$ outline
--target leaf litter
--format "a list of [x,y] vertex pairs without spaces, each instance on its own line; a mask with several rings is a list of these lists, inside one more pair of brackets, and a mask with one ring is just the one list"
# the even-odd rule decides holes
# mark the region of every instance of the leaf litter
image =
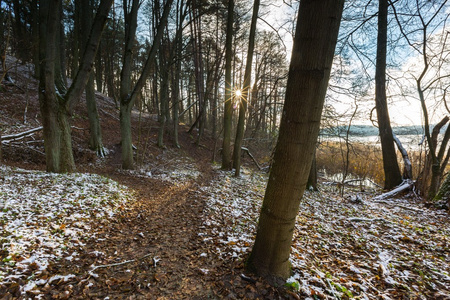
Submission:
[[127,200],[133,196],[126,188],[107,178],[98,175],[77,173],[73,174],[57,174],[0,166],[0,224],[2,225],[0,233],[0,259],[0,288],[7,288],[16,287],[23,296],[26,292],[39,293],[38,287],[57,281],[66,281],[76,276],[72,274],[49,276],[47,268],[53,262],[60,260],[77,261],[78,254],[77,249],[83,247],[94,220],[103,220],[113,218],[116,212],[124,208]]
[[[277,298],[321,299],[450,299],[449,241],[450,235],[447,212],[427,208],[419,201],[411,197],[373,201],[376,191],[349,191],[347,197],[342,198],[333,186],[321,185],[321,192],[306,191],[299,209],[290,259],[293,273],[286,283],[283,293],[277,294],[261,281],[250,274],[240,274],[241,284],[232,277],[227,285],[217,284],[218,276],[231,270],[225,266],[233,266],[232,272],[243,272],[243,265],[254,241],[259,213],[267,180],[267,174],[243,168],[241,177],[235,179],[230,172],[220,171],[216,167],[213,180],[205,185],[198,185],[197,194],[207,197],[201,217],[202,221],[196,233],[199,240],[197,254],[188,259],[199,261],[196,276],[206,278],[200,281],[207,285],[214,281],[213,288],[220,289],[213,292],[216,297],[245,298]],[[51,283],[73,281],[75,274],[53,274],[46,269],[52,262],[60,260],[76,264],[86,240],[96,238],[96,230],[90,225],[93,218],[106,226],[118,210],[125,210],[133,197],[131,192],[113,181],[97,175],[79,174],[61,175],[1,167],[2,187],[0,198],[2,227],[1,286],[17,286],[23,294],[41,296],[38,291]],[[200,180],[198,171],[191,160],[174,162],[181,171],[177,172],[172,168],[149,166],[134,173],[125,175],[168,181],[175,187],[189,180]],[[170,272],[153,274],[156,287],[167,284],[166,277]],[[95,250],[90,253],[91,257],[105,257],[102,251]],[[146,239],[150,232],[135,231],[139,238]],[[174,262],[163,257],[161,270]],[[88,280],[86,288],[92,287],[95,281]],[[184,294],[180,289],[175,295]],[[89,274],[94,278],[98,274]]]
[[[361,191],[356,189],[349,192],[347,197],[339,197],[339,191],[334,187],[327,185],[321,185],[321,192],[306,191],[301,202],[296,224],[290,259],[292,266],[293,276],[287,280],[286,287],[300,297],[307,299],[450,299],[450,226],[448,220],[448,212],[426,208],[424,204],[412,196],[381,201],[373,201],[377,191]],[[203,190],[209,194],[207,208],[204,213],[203,231],[199,233],[221,259],[244,262],[250,251],[256,234],[257,222],[267,180],[267,175],[245,170],[240,178],[232,177],[230,172],[220,172],[216,180]]]

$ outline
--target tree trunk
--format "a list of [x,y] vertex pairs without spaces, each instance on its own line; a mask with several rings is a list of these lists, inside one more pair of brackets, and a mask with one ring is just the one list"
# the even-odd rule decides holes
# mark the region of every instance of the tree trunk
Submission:
[[90,131],[89,145],[90,149],[96,152],[97,156],[101,157],[105,157],[105,152],[102,141],[102,134],[97,106],[97,103],[95,95],[94,80],[94,76],[92,73],[86,86],[86,98],[87,110],[89,122],[89,133]]
[[32,45],[34,72],[34,76],[35,78],[39,78],[40,71],[39,70],[40,63],[39,62],[39,18],[38,1],[32,1],[31,7],[32,19],[31,29],[32,33]]
[[75,99],[79,99],[90,74],[92,64],[100,37],[112,2],[112,0],[102,0],[99,6],[95,20],[90,32],[89,41],[86,46],[80,66],[71,86],[67,93],[64,97],[57,95],[55,87],[55,76],[56,46],[57,23],[59,16],[58,6],[59,1],[55,0],[45,0],[40,2],[39,10],[40,28],[39,35],[40,43],[39,47],[40,59],[40,70],[39,97],[42,119],[46,159],[47,171],[52,172],[71,172],[75,170],[75,165],[72,152],[71,137],[69,119],[69,109],[70,105]]
[[[174,143],[175,147],[180,148],[178,133],[179,125],[179,103],[181,100],[179,87],[180,87],[181,60],[180,57],[179,59],[178,57],[176,64],[175,75],[174,73],[173,88],[172,92],[173,94],[172,109],[173,119]],[[181,51],[181,39],[177,42],[177,46],[178,51]]]
[[40,1],[39,13],[40,19],[40,68],[39,95],[40,107],[42,118],[44,141],[44,145],[46,157],[46,167],[48,172],[72,172],[75,168],[71,145],[70,128],[67,117],[68,112],[65,109],[66,107],[64,99],[57,99],[55,83],[55,68],[56,46],[57,23],[59,18],[58,4],[57,0]]
[[57,87],[58,92],[62,95],[66,93],[67,89],[67,82],[65,72],[66,67],[65,64],[65,39],[64,16],[62,2],[61,0],[58,5],[59,13],[59,18],[57,24],[57,28],[56,45],[59,45],[54,49],[56,49],[55,72],[55,83]]
[[438,192],[434,197],[433,200],[434,201],[446,200],[448,209],[450,209],[450,174],[447,174]]
[[433,199],[438,192],[441,181],[446,164],[442,164],[443,158],[446,151],[446,146],[448,142],[450,135],[450,131],[449,126],[447,129],[440,147],[439,151],[437,155],[430,151],[436,151],[438,148],[438,138],[441,128],[449,121],[449,117],[445,116],[438,124],[437,123],[433,129],[431,137],[431,143],[429,146],[430,149],[428,154],[427,161],[428,166],[424,167],[424,172],[426,171],[431,172],[431,178],[428,187],[424,189],[429,191],[426,193],[428,201],[429,200]]
[[378,28],[377,51],[375,85],[376,90],[375,95],[376,106],[380,138],[382,148],[383,164],[385,176],[385,189],[391,189],[398,185],[402,182],[402,176],[398,164],[390,121],[387,104],[386,95],[386,58],[387,36],[387,24],[388,0],[379,0]]
[[26,24],[22,23],[21,15],[21,11],[23,8],[23,4],[18,0],[13,0],[14,20],[13,27],[14,33],[13,46],[16,53],[17,58],[23,62],[28,61],[29,57],[28,50],[26,46],[27,42],[26,31]]
[[121,135],[122,159],[122,167],[126,169],[131,169],[134,167],[133,156],[131,132],[131,111],[135,102],[150,74],[163,34],[166,25],[173,0],[168,0],[165,5],[163,14],[158,25],[156,33],[149,53],[145,62],[144,67],[135,85],[131,89],[131,77],[132,47],[135,35],[137,24],[137,12],[140,0],[133,0],[132,8],[130,14],[127,10],[125,5],[124,9],[126,26],[126,30],[124,56],[121,75],[120,102],[120,115]]
[[133,156],[132,142],[131,121],[131,105],[124,105],[120,104],[120,126],[121,138],[122,160],[122,168],[127,169],[132,169],[134,165]]
[[203,57],[202,44],[202,36],[201,38],[202,30],[201,26],[202,22],[201,17],[202,15],[197,13],[198,7],[197,9],[195,0],[191,3],[191,20],[190,24],[192,39],[194,69],[195,83],[195,87],[198,100],[199,108],[199,114],[195,124],[198,128],[198,134],[196,142],[197,146],[199,144],[204,131],[206,115],[206,100],[204,82]]
[[[94,150],[99,157],[104,157],[105,153],[102,141],[102,134],[97,106],[97,103],[95,95],[94,79],[94,75],[92,72],[87,83],[85,90],[87,109],[89,124],[89,131],[90,135],[89,140],[89,146],[91,150]],[[79,9],[81,10],[81,17],[82,23],[81,27],[81,32],[87,32],[91,26],[92,22],[94,8],[89,0],[83,0],[82,5]],[[88,41],[88,37],[89,36],[85,35],[80,37],[82,48],[83,50],[85,48]],[[100,57],[97,54],[96,57]]]
[[172,109],[173,119],[174,143],[175,147],[180,148],[178,136],[179,122],[179,111],[181,99],[180,94],[180,85],[182,53],[182,48],[183,46],[182,41],[183,23],[187,13],[187,8],[183,10],[184,0],[181,0],[177,8],[178,8],[177,13],[178,18],[177,19],[177,32],[176,36],[174,40],[174,45],[172,59],[175,58],[176,59],[175,66],[172,83],[173,86],[172,91]]
[[0,164],[4,163],[3,162],[2,147],[2,139],[1,130],[0,133]]
[[103,93],[103,67],[105,63],[102,59],[103,42],[100,42],[98,51],[95,62],[95,73],[96,89],[98,92]]
[[232,65],[232,57],[233,53],[232,48],[233,34],[234,36],[233,27],[234,0],[228,0],[228,11],[227,24],[226,41],[225,64],[225,92],[224,111],[223,128],[224,136],[223,134],[222,157],[222,164],[221,168],[224,170],[227,170],[231,168],[231,150],[230,146],[231,142],[232,118],[232,87],[231,83],[232,77],[231,71]]
[[317,175],[316,156],[316,149],[314,149],[313,159],[312,162],[308,178],[307,187],[308,190],[317,191],[318,191],[317,179],[318,179]]
[[343,8],[344,0],[325,0],[321,1],[301,0],[299,10],[288,79],[284,106],[280,126],[279,137],[274,156],[274,160],[261,210],[255,243],[248,261],[248,269],[271,279],[281,278],[286,279],[290,274],[289,254],[300,201],[306,186],[320,126],[320,121],[332,63]]
[[256,26],[258,15],[259,8],[260,4],[260,0],[254,0],[252,20],[250,28],[249,43],[244,78],[244,82],[242,92],[242,96],[240,97],[239,114],[235,141],[233,155],[233,165],[235,169],[235,175],[236,177],[240,176],[241,158],[241,152],[242,142],[244,137],[245,127],[245,121],[248,103],[250,86],[251,82],[251,76],[253,56],[255,40]]
[[168,105],[169,97],[169,90],[168,86],[169,76],[168,65],[165,60],[163,46],[160,52],[160,65],[161,79],[160,102],[160,106],[159,125],[160,125],[158,133],[158,140],[157,145],[161,148],[165,148],[163,140],[165,127],[166,126]]

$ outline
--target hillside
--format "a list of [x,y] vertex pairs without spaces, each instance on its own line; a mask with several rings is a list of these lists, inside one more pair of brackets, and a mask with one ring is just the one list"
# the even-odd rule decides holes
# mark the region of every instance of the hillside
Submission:
[[[320,183],[320,192],[307,192],[302,200],[295,230],[291,259],[293,275],[285,286],[271,287],[264,280],[244,271],[244,263],[253,243],[267,175],[254,168],[251,161],[245,161],[242,178],[234,178],[231,171],[222,171],[211,162],[214,140],[206,137],[200,148],[193,144],[194,139],[184,126],[180,133],[181,150],[170,145],[170,131],[166,135],[166,150],[155,146],[158,125],[151,116],[144,114],[139,124],[139,113],[135,113],[133,123],[134,140],[148,146],[143,162],[135,171],[125,171],[120,168],[120,144],[118,113],[111,99],[97,93],[103,132],[104,143],[110,154],[102,160],[87,148],[88,128],[83,99],[75,106],[72,120],[74,151],[79,174],[45,174],[42,137],[40,130],[19,140],[3,143],[4,162],[0,169],[0,219],[1,227],[0,299],[224,299],[450,299],[450,228],[447,211],[425,206],[412,192],[396,198],[374,199],[381,191],[362,187],[347,186],[343,198],[336,186],[328,182]],[[5,82],[0,93],[0,124],[3,136],[26,131],[40,126],[37,81],[32,79],[30,67],[18,64],[9,72],[14,84]]]

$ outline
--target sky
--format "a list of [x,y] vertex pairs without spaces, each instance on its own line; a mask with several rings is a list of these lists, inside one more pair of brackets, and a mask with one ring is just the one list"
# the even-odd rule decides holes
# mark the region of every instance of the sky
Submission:
[[[404,41],[405,45],[389,54],[388,60],[398,65],[388,69],[388,104],[392,125],[397,126],[418,125],[423,123],[423,114],[418,96],[414,77],[418,77],[423,67],[423,60],[420,53],[413,51]],[[277,0],[275,1],[263,1],[260,13],[259,28],[266,30],[276,30],[286,46],[287,50],[287,60],[289,60],[293,42],[292,34],[298,7],[298,1],[292,0]],[[358,124],[371,124],[369,118],[370,112],[375,104],[373,83],[367,92],[367,95],[357,103],[362,114],[354,122]],[[426,101],[432,123],[437,123],[446,112],[442,105],[436,106],[436,100],[441,96],[428,94]],[[338,101],[334,105],[337,111],[341,113],[351,113],[354,109],[355,96],[340,95]],[[400,36],[400,32],[395,26],[395,21],[390,10],[391,17],[389,25],[391,37],[395,39],[395,35]],[[432,34],[436,36],[446,31],[450,33],[450,27],[443,22]],[[365,33],[370,36],[363,39],[365,44],[376,44],[376,31],[375,34]],[[350,58],[350,65],[355,69],[362,68],[361,64],[353,54]],[[435,73],[432,69],[425,78],[425,82],[431,81]],[[374,73],[373,63],[369,68],[369,72]],[[376,17],[372,20],[376,27]],[[397,78],[396,83],[390,76]],[[450,70],[449,66],[445,69]]]

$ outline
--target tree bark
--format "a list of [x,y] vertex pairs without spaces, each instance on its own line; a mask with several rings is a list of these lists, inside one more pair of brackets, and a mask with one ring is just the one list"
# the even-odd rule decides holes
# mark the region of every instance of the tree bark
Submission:
[[388,0],[379,0],[378,28],[377,49],[375,84],[375,98],[380,138],[382,148],[383,164],[385,176],[385,189],[391,189],[399,185],[402,181],[402,177],[398,163],[395,150],[394,141],[388,110],[386,96],[386,74],[387,24]]
[[439,189],[438,193],[434,196],[433,201],[447,200],[447,206],[450,210],[450,174],[447,174],[440,188]]
[[71,104],[75,99],[79,99],[89,77],[92,64],[106,19],[113,0],[102,0],[97,11],[97,14],[90,32],[89,40],[85,49],[80,66],[71,86],[65,96],[57,95],[55,87],[55,74],[56,46],[57,22],[59,17],[58,4],[58,0],[44,0],[40,2],[39,11],[40,29],[39,33],[40,43],[39,47],[40,59],[40,71],[39,94],[40,107],[42,119],[47,171],[52,172],[71,172],[75,170],[75,165],[72,151],[71,136],[69,120],[69,109]]
[[311,166],[308,178],[307,187],[308,190],[317,191],[318,191],[318,187],[317,182],[318,178],[317,174],[316,157],[316,149],[314,149],[314,152]]
[[[168,18],[173,0],[169,0],[165,3],[163,14],[158,25],[152,46],[145,62],[144,67],[135,85],[131,89],[131,70],[132,48],[132,44],[134,40],[137,24],[137,11],[139,1],[133,0],[132,10],[131,15],[125,10],[127,16],[125,22],[128,23],[125,41],[124,57],[121,74],[120,103],[120,116],[121,134],[124,134],[121,137],[122,161],[122,167],[125,169],[132,169],[134,165],[131,131],[131,111],[134,104],[144,85],[150,74],[163,34]],[[133,10],[134,6],[136,11]]]
[[343,8],[344,0],[326,0],[322,1],[302,0],[300,4],[288,79],[284,106],[280,126],[279,137],[274,156],[274,160],[261,210],[255,243],[248,261],[247,268],[262,276],[275,280],[279,278],[286,279],[290,274],[289,254],[300,200],[305,190],[320,126],[320,121],[334,53]]
[[429,173],[431,170],[431,178],[428,186],[427,199],[429,200],[433,199],[438,192],[442,177],[446,164],[442,164],[443,157],[446,150],[446,146],[448,142],[450,131],[449,126],[447,129],[440,147],[438,154],[433,153],[430,151],[436,151],[438,148],[438,138],[441,128],[449,121],[449,117],[445,116],[438,124],[437,123],[433,129],[431,137],[431,143],[429,146],[429,151],[427,161],[428,166],[425,165],[424,172],[428,171]]
[[248,103],[250,86],[251,82],[251,76],[253,56],[255,41],[256,26],[258,15],[259,8],[260,4],[260,0],[254,0],[252,19],[250,29],[249,41],[245,71],[244,78],[244,82],[242,90],[242,95],[240,100],[239,111],[239,115],[236,133],[233,155],[233,165],[235,169],[235,175],[236,177],[240,176],[241,158],[241,149],[244,136],[245,128],[245,121]]
[[57,24],[56,45],[59,45],[54,49],[56,49],[55,72],[55,82],[58,92],[62,95],[66,93],[67,89],[67,82],[65,72],[66,67],[65,64],[65,31],[63,19],[64,19],[64,16],[62,2],[61,0],[58,5],[59,14],[59,18]]
[[234,36],[233,27],[234,0],[228,0],[228,10],[227,25],[226,40],[225,63],[225,95],[224,108],[223,131],[222,158],[222,164],[221,168],[224,170],[229,170],[231,167],[231,150],[230,146],[231,142],[232,118],[232,87],[231,83],[232,77],[231,71],[232,67],[232,59],[233,53],[232,48],[233,34]]
[[158,140],[157,144],[159,148],[165,148],[163,139],[167,118],[167,113],[169,105],[169,82],[168,84],[169,78],[169,65],[166,60],[165,56],[165,52],[166,48],[164,45],[160,45],[161,52],[159,52],[160,62],[161,83],[160,94],[160,104],[159,125],[160,125],[158,133]]
[[[100,124],[100,120],[97,107],[97,103],[95,95],[94,79],[94,75],[95,74],[91,73],[85,89],[86,101],[89,124],[89,131],[90,135],[89,140],[89,145],[90,149],[96,152],[97,156],[101,157],[105,157],[105,152],[102,141],[102,133]],[[82,22],[81,27],[81,32],[87,32],[92,25],[93,13],[93,7],[90,0],[82,0],[82,5],[79,9],[81,10],[81,18]],[[81,44],[83,49],[86,45],[88,41],[88,37],[85,35],[80,37]],[[100,55],[96,55],[96,59],[97,57]]]

